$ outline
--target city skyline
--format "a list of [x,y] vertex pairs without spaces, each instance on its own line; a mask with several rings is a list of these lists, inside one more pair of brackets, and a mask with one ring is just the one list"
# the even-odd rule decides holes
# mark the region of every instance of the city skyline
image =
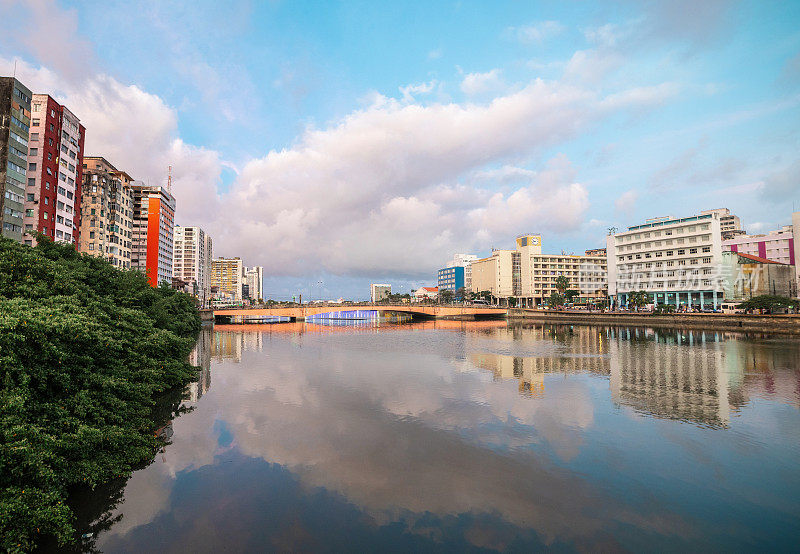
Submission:
[[[0,36],[0,75],[13,74],[35,93],[47,93],[70,109],[87,128],[85,155],[105,157],[147,184],[162,185],[172,164],[177,225],[202,226],[214,239],[214,256],[240,256],[264,268],[264,297],[364,297],[370,282],[392,282],[397,292],[436,283],[436,273],[457,251],[485,255],[530,230],[546,236],[548,252],[576,252],[604,246],[608,226],[624,228],[651,217],[688,214],[725,206],[739,216],[746,232],[768,232],[789,224],[792,202],[798,202],[800,86],[800,5],[757,2],[608,3],[600,5],[442,3],[430,6],[342,3],[333,5],[239,4],[218,8],[177,3],[144,9],[133,6],[103,7],[106,26],[93,24],[98,2],[2,2],[12,32]],[[115,31],[124,23],[138,28],[131,37]]]

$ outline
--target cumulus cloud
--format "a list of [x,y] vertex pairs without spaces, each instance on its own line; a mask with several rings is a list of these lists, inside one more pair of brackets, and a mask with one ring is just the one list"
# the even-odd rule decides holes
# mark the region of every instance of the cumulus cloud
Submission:
[[465,75],[460,86],[462,92],[469,96],[482,94],[495,91],[502,86],[499,69],[492,69],[491,71],[482,73],[470,73]]

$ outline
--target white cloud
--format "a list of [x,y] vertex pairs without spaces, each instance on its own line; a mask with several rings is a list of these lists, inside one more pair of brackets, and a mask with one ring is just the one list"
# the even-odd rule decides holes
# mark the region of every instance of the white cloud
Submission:
[[496,91],[503,86],[499,69],[492,69],[491,71],[482,73],[472,73],[466,74],[460,86],[461,90],[467,95],[472,96]]
[[620,195],[615,201],[615,209],[621,214],[629,217],[633,215],[635,211],[637,201],[639,196],[637,190],[631,189]]
[[435,90],[438,85],[438,81],[434,79],[428,82],[419,83],[400,87],[398,88],[401,93],[405,102],[413,102],[417,97],[429,94]]
[[564,72],[565,79],[578,82],[597,83],[601,82],[606,76],[622,66],[624,60],[622,56],[613,50],[603,49],[588,49],[576,51],[567,63]]
[[443,52],[441,48],[437,48],[432,50],[428,52],[428,59],[433,60],[442,58]]
[[560,34],[565,28],[562,24],[556,21],[543,21],[538,23],[517,27],[509,27],[506,31],[507,35],[515,38],[523,43],[541,43]]

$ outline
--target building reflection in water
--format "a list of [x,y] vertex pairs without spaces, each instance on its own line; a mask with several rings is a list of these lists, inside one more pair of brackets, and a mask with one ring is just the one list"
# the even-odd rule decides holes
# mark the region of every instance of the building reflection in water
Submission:
[[[732,412],[746,405],[752,396],[781,400],[800,409],[800,349],[786,348],[785,344],[776,345],[767,340],[723,332],[552,325],[515,326],[487,331],[493,343],[533,347],[533,352],[522,355],[484,351],[479,347],[469,354],[469,360],[476,367],[491,371],[497,380],[518,379],[520,393],[533,398],[545,395],[545,374],[590,373],[609,377],[612,401],[619,406],[627,406],[649,416],[678,420],[715,428],[728,428]],[[542,348],[550,343],[557,348]]]
[[210,370],[211,362],[211,344],[212,330],[209,328],[203,328],[200,333],[196,344],[189,356],[189,363],[197,367],[199,375],[198,380],[189,384],[187,388],[188,400],[192,402],[197,402],[201,396],[208,391],[211,385],[211,374]]

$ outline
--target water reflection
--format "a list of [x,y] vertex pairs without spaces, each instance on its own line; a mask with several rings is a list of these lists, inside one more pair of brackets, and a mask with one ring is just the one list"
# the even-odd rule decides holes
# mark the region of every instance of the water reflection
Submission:
[[[221,325],[197,345],[203,381],[197,384],[196,411],[173,421],[173,442],[151,467],[135,474],[125,489],[123,504],[110,517],[123,516],[98,540],[105,551],[175,550],[433,550],[558,548],[567,550],[668,548],[783,547],[797,539],[799,479],[794,461],[800,452],[798,342],[709,333],[546,325],[508,326],[503,322],[427,322],[411,325],[357,329],[297,323],[259,326]],[[761,475],[765,461],[771,461],[770,475]]]

